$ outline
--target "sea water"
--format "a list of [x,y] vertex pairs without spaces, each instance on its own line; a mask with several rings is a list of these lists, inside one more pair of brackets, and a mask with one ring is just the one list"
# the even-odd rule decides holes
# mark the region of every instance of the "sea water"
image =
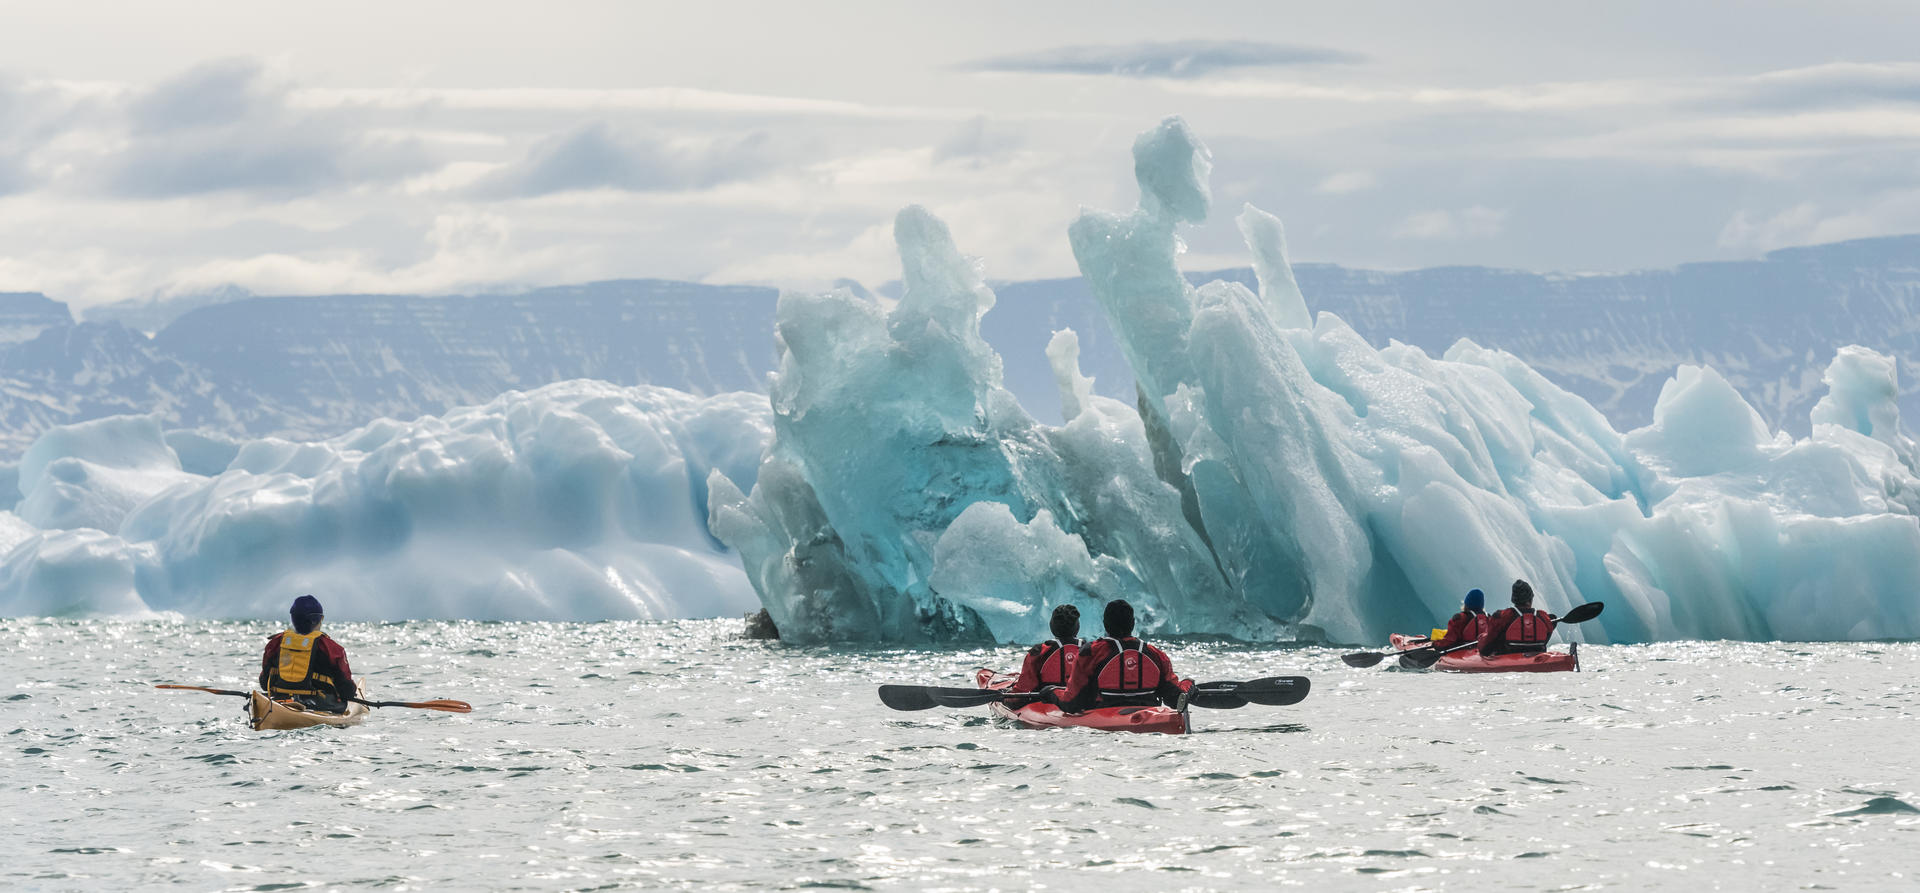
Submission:
[[269,625],[248,623],[0,620],[0,889],[610,889],[1179,890],[1234,889],[1903,889],[1920,873],[1920,644],[1679,643],[1582,648],[1583,673],[1464,675],[1347,668],[1337,648],[1286,648],[1201,641],[1168,644],[1177,669],[1202,680],[1307,674],[1314,692],[1297,707],[1194,711],[1194,734],[1179,736],[1024,730],[993,724],[982,709],[891,712],[874,697],[880,682],[966,685],[974,666],[1012,666],[1017,648],[918,650],[795,648],[738,638],[738,622],[531,624],[425,622],[331,627],[375,698],[470,700],[470,716],[386,707],[355,728],[254,733],[242,723],[240,698],[151,689],[159,681],[248,689]]

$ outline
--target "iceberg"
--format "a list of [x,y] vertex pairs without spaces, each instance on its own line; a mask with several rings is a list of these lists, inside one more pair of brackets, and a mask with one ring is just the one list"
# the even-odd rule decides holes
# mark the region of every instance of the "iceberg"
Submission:
[[1236,597],[1195,530],[1181,519],[1180,494],[1158,477],[1139,416],[1123,404],[1096,395],[1075,366],[1076,346],[1065,333],[1050,351],[1070,420],[1060,428],[1038,424],[1003,387],[1001,359],[980,337],[979,320],[996,302],[977,265],[961,255],[946,226],[920,207],[908,207],[896,219],[895,236],[902,257],[904,293],[891,312],[849,291],[783,295],[776,315],[780,368],[770,381],[773,438],[750,495],[724,472],[712,475],[709,528],[736,551],[772,619],[788,642],[1014,640],[1041,635],[1052,606],[1069,602],[1095,614],[1108,597],[1133,599],[1145,626],[1159,630],[1204,632],[1228,627],[1265,638],[1278,635],[1280,626]]
[[1077,366],[1077,338],[1061,331],[1049,348],[1066,424],[1037,424],[1000,385],[1000,360],[977,334],[996,297],[935,218],[919,207],[903,211],[895,227],[907,292],[891,312],[849,293],[783,295],[777,312],[781,366],[771,385],[773,440],[751,491],[713,474],[710,529],[738,551],[750,581],[786,638],[795,641],[1037,640],[1051,605],[1134,599],[1147,632],[1369,642],[1449,616],[1470,587],[1502,593],[1516,577],[1529,580],[1547,610],[1604,599],[1610,610],[1567,635],[1594,641],[1920,637],[1920,524],[1914,444],[1900,430],[1892,359],[1852,346],[1833,359],[1807,440],[1773,432],[1725,378],[1710,368],[1682,366],[1661,392],[1651,425],[1622,435],[1594,408],[1507,353],[1460,340],[1439,358],[1397,342],[1376,349],[1333,314],[1311,315],[1291,270],[1280,220],[1249,205],[1239,217],[1260,288],[1219,281],[1193,287],[1179,270],[1180,228],[1208,217],[1210,154],[1176,117],[1143,134],[1133,147],[1140,202],[1130,213],[1084,212],[1067,233],[1081,272],[1112,325],[1136,381],[1137,406],[1096,396]]
[[663,388],[574,381],[502,396],[487,404],[405,422],[383,420],[330,440],[302,443],[271,439],[232,443],[219,438],[162,431],[151,416],[116,417],[50,430],[31,447],[20,465],[20,511],[0,514],[0,615],[181,615],[207,617],[279,617],[293,597],[309,591],[321,597],[330,616],[351,621],[432,618],[583,620],[708,616],[752,610],[757,600],[739,567],[705,528],[708,473],[752,481],[771,430],[764,396],[739,393],[702,398]]
[[1147,634],[1368,643],[1448,617],[1469,587],[1497,593],[1524,577],[1549,611],[1604,599],[1607,612],[1565,635],[1590,641],[1920,638],[1920,449],[1901,427],[1895,360],[1858,346],[1836,352],[1802,440],[1774,430],[1719,370],[1681,365],[1660,391],[1649,425],[1621,433],[1595,408],[1508,353],[1461,339],[1438,356],[1395,341],[1376,347],[1333,313],[1314,314],[1292,270],[1281,220],[1249,205],[1236,216],[1257,277],[1193,285],[1179,268],[1182,229],[1213,214],[1208,150],[1177,117],[1144,132],[1133,145],[1138,206],[1123,212],[1083,211],[1066,238],[1131,372],[1134,401],[1104,397],[1082,369],[1080,336],[1057,330],[1045,349],[1063,421],[1042,424],[1005,388],[1003,359],[980,335],[1000,298],[933,213],[909,206],[894,221],[904,289],[893,306],[847,290],[781,295],[774,329],[779,362],[766,391],[700,397],[660,387],[569,381],[410,421],[379,420],[332,439],[303,441],[162,430],[156,416],[117,416],[46,431],[1,477],[0,615],[279,617],[295,594],[314,592],[335,618],[585,620],[717,616],[763,606],[788,642],[1024,642],[1043,638],[1052,607],[1072,603],[1092,617],[1112,597],[1132,600]]

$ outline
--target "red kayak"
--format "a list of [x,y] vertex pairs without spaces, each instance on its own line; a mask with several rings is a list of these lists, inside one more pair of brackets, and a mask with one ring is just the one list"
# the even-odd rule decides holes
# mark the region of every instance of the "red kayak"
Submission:
[[[1096,708],[1079,714],[1065,713],[1056,705],[1043,702],[1033,702],[1015,709],[999,703],[989,705],[991,712],[997,717],[1015,722],[1027,728],[1048,728],[1081,727],[1110,731],[1152,732],[1183,735],[1189,730],[1187,713],[1164,706],[1139,706]],[[1017,677],[980,667],[975,675],[979,688],[997,690],[1012,687]]]
[[[1567,652],[1548,651],[1531,653],[1505,654],[1484,658],[1476,649],[1468,649],[1441,656],[1432,668],[1444,671],[1472,673],[1489,672],[1546,672],[1577,671],[1579,667],[1577,643]],[[1430,640],[1424,636],[1391,634],[1390,645],[1401,651],[1428,646]]]

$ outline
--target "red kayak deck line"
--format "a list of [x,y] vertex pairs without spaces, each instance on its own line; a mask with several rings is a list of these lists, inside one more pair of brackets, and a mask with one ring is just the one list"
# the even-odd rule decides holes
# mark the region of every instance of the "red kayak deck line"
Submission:
[[[1548,651],[1535,653],[1507,654],[1483,657],[1474,648],[1441,656],[1432,668],[1444,671],[1469,673],[1492,672],[1553,672],[1576,671],[1580,668],[1576,644],[1573,651],[1566,652]],[[1402,651],[1426,646],[1430,641],[1426,637],[1395,633],[1390,635],[1390,645]]]
[[[1187,714],[1164,706],[1114,707],[1093,709],[1080,714],[1066,713],[1057,706],[1043,702],[1034,702],[1015,709],[999,703],[990,704],[989,709],[996,717],[1018,723],[1024,727],[1037,729],[1079,727],[1110,731],[1151,732],[1183,735],[1189,730]],[[999,690],[1011,687],[1018,677],[1000,673],[986,668],[976,670],[976,682],[981,689]]]

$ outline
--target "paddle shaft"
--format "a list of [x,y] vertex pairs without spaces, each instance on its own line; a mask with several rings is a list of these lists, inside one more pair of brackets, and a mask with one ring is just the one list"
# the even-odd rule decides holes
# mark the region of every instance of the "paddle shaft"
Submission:
[[[1201,683],[1196,685],[1185,700],[1189,705],[1217,709],[1234,709],[1249,703],[1283,706],[1298,702],[1306,696],[1311,684],[1303,677],[1271,677],[1244,682],[1230,681]],[[896,710],[913,711],[942,707],[964,708],[1011,701],[1026,702],[1048,698],[1044,692],[1009,692],[993,689],[900,685],[890,684],[879,686],[879,696],[884,705]]]
[[[455,713],[469,713],[472,709],[471,705],[461,701],[444,699],[423,702],[371,701],[358,698],[347,698],[348,701],[371,707],[400,707],[432,710]],[[154,688],[165,689],[198,691],[217,695],[245,697],[249,696],[250,692],[237,691],[205,687],[173,684],[156,684]]]

